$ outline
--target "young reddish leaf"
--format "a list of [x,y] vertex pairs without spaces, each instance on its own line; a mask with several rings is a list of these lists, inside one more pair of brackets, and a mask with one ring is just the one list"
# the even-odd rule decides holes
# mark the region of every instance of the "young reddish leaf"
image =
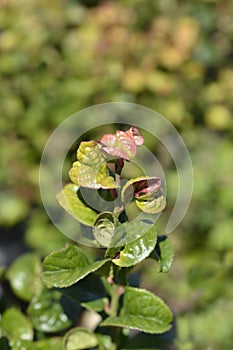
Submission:
[[139,178],[129,180],[122,188],[122,201],[126,203],[126,204],[130,202],[135,197],[137,207],[147,213],[151,214],[155,214],[160,212],[164,209],[166,204],[166,200],[161,187],[162,185],[161,179],[157,177],[137,177]]
[[101,152],[98,145],[95,141],[89,141],[87,142],[81,142],[77,152],[77,157],[78,161],[74,162],[72,167],[69,173],[72,182],[80,186],[94,189],[98,189],[102,188],[105,189],[116,188],[117,186],[115,181],[113,177],[109,175],[109,171],[107,167],[105,157]]
[[108,134],[104,135],[100,141],[100,148],[105,152],[110,155],[122,158],[128,160],[132,159],[135,157],[136,153],[136,147],[142,145],[144,141],[144,139],[136,127],[132,127],[127,131],[125,132],[117,129],[116,134]]

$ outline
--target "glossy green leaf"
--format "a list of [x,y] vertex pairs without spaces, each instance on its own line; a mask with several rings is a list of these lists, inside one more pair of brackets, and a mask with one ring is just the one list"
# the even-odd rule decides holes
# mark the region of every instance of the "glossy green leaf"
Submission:
[[68,328],[72,324],[68,317],[64,312],[62,307],[60,301],[62,294],[56,291],[44,290],[40,296],[33,298],[27,310],[27,312],[31,319],[35,329],[42,332],[58,332]]
[[79,186],[96,189],[104,188],[102,189],[116,188],[116,183],[113,177],[109,175],[109,171],[107,167],[105,158],[99,148],[98,144],[94,141],[88,141],[86,142],[81,142],[77,152],[77,161],[73,163],[73,165],[69,173],[72,182]]
[[98,215],[94,224],[93,230],[93,234],[95,238],[100,245],[104,247],[109,247],[113,238],[115,230],[115,220],[113,214],[110,212],[103,212]]
[[63,190],[60,191],[57,195],[57,199],[60,205],[72,216],[77,220],[83,224],[89,226],[93,226],[95,219],[96,221],[97,214],[96,212],[87,206],[85,204],[79,197],[77,192],[78,192],[79,187],[77,185],[73,184],[70,183],[65,186]]
[[2,331],[5,336],[10,339],[14,339],[31,340],[33,339],[33,328],[31,323],[21,311],[13,307],[8,309],[3,313],[3,315],[1,321],[1,325]]
[[39,295],[42,289],[42,282],[40,277],[41,271],[41,265],[39,257],[33,253],[27,253],[18,258],[14,262],[9,269],[7,273],[8,278],[11,286],[15,294],[20,298],[26,301],[30,301],[34,295]]
[[102,298],[100,299],[94,300],[87,302],[80,303],[82,304],[80,305],[87,309],[92,311],[99,312],[103,311],[108,303],[108,299],[106,298]]
[[129,180],[123,187],[121,194],[122,200],[126,205],[133,199],[135,199],[136,204],[140,210],[144,211],[145,213],[154,214],[160,213],[166,206],[166,199],[161,188],[162,184],[161,179],[157,177],[142,177],[144,176]]
[[70,286],[78,281],[82,279],[89,274],[97,270],[109,260],[107,259],[93,262],[80,248],[74,245],[68,244],[65,247],[57,251],[52,252],[48,257],[46,257],[43,263],[44,271],[42,274],[42,278],[45,283],[48,287],[66,287]]
[[160,272],[168,272],[171,266],[173,260],[174,254],[172,245],[170,241],[167,236],[158,236],[158,238],[156,246],[154,251],[151,255],[152,258],[160,262]]
[[156,244],[157,239],[157,235],[154,224],[150,224],[145,222],[138,222],[138,225],[128,223],[127,230],[130,230],[132,235],[132,230],[140,230],[140,233],[144,232],[142,236],[129,243],[125,245],[124,249],[120,251],[118,257],[112,260],[114,264],[123,267],[128,267],[136,265],[150,255],[154,248]]
[[80,327],[79,327],[71,329],[65,336],[64,339],[64,350],[77,350],[90,348],[92,347],[96,347],[98,344],[98,340],[94,332],[88,331],[87,329]]
[[123,299],[123,305],[121,310],[119,316],[113,317],[109,317],[102,322],[100,326],[110,326],[123,327],[140,330],[147,333],[162,333],[168,330],[171,326],[172,318],[172,314],[169,308],[161,299],[150,292],[143,289],[134,288],[130,287],[125,287],[125,293]]

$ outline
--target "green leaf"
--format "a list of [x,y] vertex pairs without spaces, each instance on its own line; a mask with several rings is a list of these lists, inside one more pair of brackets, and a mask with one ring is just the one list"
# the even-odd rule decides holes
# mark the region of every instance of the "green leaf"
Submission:
[[87,329],[80,327],[79,327],[71,329],[68,333],[67,332],[64,338],[64,350],[73,350],[86,349],[92,347],[96,347],[98,344],[98,340],[96,336],[93,332],[87,330]]
[[[136,265],[150,255],[154,248],[156,244],[157,239],[157,235],[154,224],[150,224],[146,222],[140,221],[136,223],[128,223],[128,225],[125,225],[130,232],[131,236],[134,231],[141,232],[142,236],[129,243],[125,245],[124,249],[118,254],[118,258],[113,259],[112,262],[117,265],[123,267],[128,267]],[[135,235],[137,238],[137,233]]]
[[74,245],[68,244],[65,247],[57,251],[52,252],[48,257],[46,257],[43,263],[44,271],[42,274],[42,278],[45,283],[48,287],[66,287],[70,286],[78,281],[82,279],[89,274],[97,270],[110,259],[106,259],[94,262],[78,247]]
[[57,338],[59,337],[55,338],[52,338],[44,340],[32,342],[33,341],[20,340],[22,339],[13,340],[11,343],[12,347],[10,348],[13,350],[57,350],[63,350],[62,342],[61,338]]
[[100,325],[103,326],[109,326],[124,327],[132,329],[137,329],[147,333],[151,333],[153,334],[166,332],[171,326],[172,318],[172,314],[169,308],[161,299],[150,292],[143,289],[134,288],[130,287],[125,287],[125,293],[123,299],[123,306],[120,312],[120,315],[115,317],[109,317],[103,321]]
[[100,150],[98,144],[94,141],[89,141],[85,142],[81,142],[77,152],[77,157],[78,161],[74,162],[69,174],[72,182],[79,186],[95,189],[104,188],[102,189],[116,188],[117,186],[115,181],[113,177],[109,175],[109,171],[107,167],[106,160],[104,156]]
[[27,310],[27,312],[31,319],[35,329],[42,332],[58,332],[68,328],[72,324],[68,317],[64,312],[62,307],[60,301],[62,294],[56,291],[44,290],[40,296],[33,298]]
[[40,277],[41,271],[41,265],[39,257],[33,253],[27,253],[14,260],[16,261],[12,264],[7,273],[7,277],[9,280],[12,289],[17,296],[22,299],[26,301],[30,301],[34,295],[39,295],[42,289],[42,282]]
[[106,305],[108,304],[108,299],[106,298],[100,298],[102,299],[92,300],[94,301],[85,302],[81,303],[81,306],[89,310],[97,312],[100,312],[104,310]]
[[170,241],[169,241],[168,237],[164,235],[165,236],[158,236],[158,238],[156,246],[154,251],[151,255],[152,258],[160,262],[160,272],[168,272],[171,266],[173,259],[174,255],[173,248]]
[[3,333],[7,338],[12,339],[32,340],[33,338],[33,328],[31,323],[21,311],[13,307],[5,311],[2,316],[1,325]]
[[103,212],[98,215],[94,224],[93,230],[93,234],[95,238],[100,245],[104,247],[109,247],[113,238],[115,230],[115,220],[113,214],[110,212]]
[[72,216],[77,220],[83,224],[89,226],[93,226],[94,222],[95,221],[97,217],[97,213],[93,210],[87,206],[85,204],[79,197],[77,192],[78,192],[79,187],[77,185],[73,184],[70,183],[65,186],[63,190],[58,193],[56,198],[61,206]]
[[126,205],[133,199],[135,199],[136,204],[140,210],[146,213],[152,214],[156,214],[161,212],[165,208],[166,204],[166,199],[161,188],[162,184],[161,179],[157,177],[142,177],[144,176],[129,180],[123,187],[121,193],[122,200]]

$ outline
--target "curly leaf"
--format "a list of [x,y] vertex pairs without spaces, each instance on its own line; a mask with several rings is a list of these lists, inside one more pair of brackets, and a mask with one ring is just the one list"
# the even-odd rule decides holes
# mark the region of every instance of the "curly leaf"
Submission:
[[115,222],[113,214],[110,212],[103,212],[98,215],[94,224],[93,230],[93,234],[95,238],[100,245],[104,247],[109,247],[113,238],[113,237],[115,230]]
[[59,288],[71,286],[73,284],[82,279],[89,274],[97,270],[106,263],[109,259],[102,260],[93,262],[79,247],[69,244],[68,244],[63,248],[53,252],[48,256],[45,259],[43,263],[44,271],[42,274],[42,278],[45,283],[48,287],[59,287]]
[[161,188],[162,184],[161,179],[157,177],[137,177],[139,178],[129,180],[123,187],[121,193],[122,201],[126,203],[126,204],[130,202],[134,197],[137,207],[146,213],[152,214],[156,214],[161,212],[165,207],[166,203],[166,199]]
[[102,189],[116,188],[117,186],[115,181],[113,177],[109,175],[109,171],[107,167],[105,157],[101,152],[98,145],[95,141],[88,141],[86,142],[81,142],[77,152],[77,161],[73,163],[73,165],[69,173],[72,182],[79,186],[95,189],[104,188]]
[[57,195],[57,199],[60,205],[72,216],[77,220],[83,224],[89,226],[93,226],[94,222],[95,221],[98,214],[93,210],[85,205],[82,201],[78,196],[77,192],[79,188],[77,185],[73,184],[70,183],[65,186],[64,189],[60,191]]
[[121,267],[128,267],[133,266],[137,264],[143,260],[148,257],[153,250],[156,244],[157,238],[157,234],[154,225],[144,222],[138,222],[137,225],[129,223],[125,226],[132,236],[133,231],[138,231],[134,233],[136,238],[138,232],[146,232],[142,236],[136,239],[132,242],[125,245],[124,249],[120,252],[119,257],[112,260],[114,264],[115,264]]
[[108,154],[114,156],[129,160],[134,158],[136,154],[136,147],[141,145],[144,143],[144,139],[136,127],[132,127],[127,131],[125,132],[117,129],[116,134],[108,134],[104,135],[100,141],[101,149]]
[[168,330],[171,326],[172,318],[172,314],[169,308],[161,299],[150,292],[142,289],[135,288],[129,287],[125,287],[125,293],[123,299],[123,306],[120,312],[120,315],[115,317],[109,317],[103,321],[100,325],[105,326],[127,327],[127,328],[140,330],[147,333],[157,334],[162,333]]

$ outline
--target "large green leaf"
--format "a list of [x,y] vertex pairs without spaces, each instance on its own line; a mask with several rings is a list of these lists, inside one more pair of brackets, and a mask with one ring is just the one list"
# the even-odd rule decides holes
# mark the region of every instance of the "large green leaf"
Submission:
[[33,296],[40,294],[42,287],[42,282],[40,277],[41,271],[41,265],[39,257],[33,253],[27,253],[14,260],[16,261],[12,264],[7,273],[7,276],[14,292],[18,297],[26,301],[30,301]]
[[154,214],[160,213],[165,207],[166,203],[166,199],[161,188],[162,184],[161,179],[157,177],[142,177],[144,176],[129,180],[123,187],[121,192],[122,200],[126,205],[133,199],[135,199],[136,204],[140,210],[144,211],[145,213]]
[[1,326],[3,335],[10,339],[14,339],[31,340],[33,339],[33,328],[31,323],[21,311],[13,307],[8,309],[3,313],[3,315],[1,321]]
[[72,216],[77,220],[83,224],[89,226],[93,226],[95,219],[96,221],[97,214],[96,212],[87,206],[85,204],[79,197],[77,192],[78,192],[79,187],[77,185],[73,184],[70,183],[65,186],[63,190],[60,191],[57,195],[57,199],[60,205]]
[[98,144],[94,141],[88,141],[86,142],[81,142],[77,152],[77,161],[73,163],[73,165],[69,173],[71,179],[76,185],[85,187],[90,188],[97,189],[104,188],[102,189],[116,188],[116,183],[113,177],[109,175],[109,171],[107,167],[106,160],[104,156],[100,150]]
[[120,251],[117,258],[113,259],[113,263],[119,266],[124,267],[128,267],[136,265],[150,255],[154,248],[156,244],[157,239],[157,235],[154,224],[150,224],[146,222],[138,222],[138,225],[128,223],[127,230],[130,230],[130,234],[132,234],[132,230],[136,230],[136,231],[140,230],[141,234],[144,230],[144,234],[130,243],[126,244],[123,250]]
[[110,259],[106,259],[94,262],[78,247],[74,245],[68,244],[65,247],[57,251],[52,252],[48,257],[46,257],[43,263],[44,271],[42,274],[42,278],[46,285],[50,287],[67,287],[73,284],[82,279],[89,274],[97,270]]
[[143,289],[134,288],[130,287],[126,287],[124,296],[123,301],[123,306],[120,312],[119,316],[113,317],[109,317],[102,322],[100,326],[109,326],[124,327],[132,329],[137,329],[147,333],[162,333],[168,330],[171,326],[172,318],[172,314],[169,308],[161,299],[150,292]]
[[42,332],[58,332],[68,328],[72,324],[68,317],[64,312],[62,307],[60,301],[62,294],[57,291],[52,291],[44,290],[40,296],[33,298],[27,310],[28,313],[31,319],[35,329]]

